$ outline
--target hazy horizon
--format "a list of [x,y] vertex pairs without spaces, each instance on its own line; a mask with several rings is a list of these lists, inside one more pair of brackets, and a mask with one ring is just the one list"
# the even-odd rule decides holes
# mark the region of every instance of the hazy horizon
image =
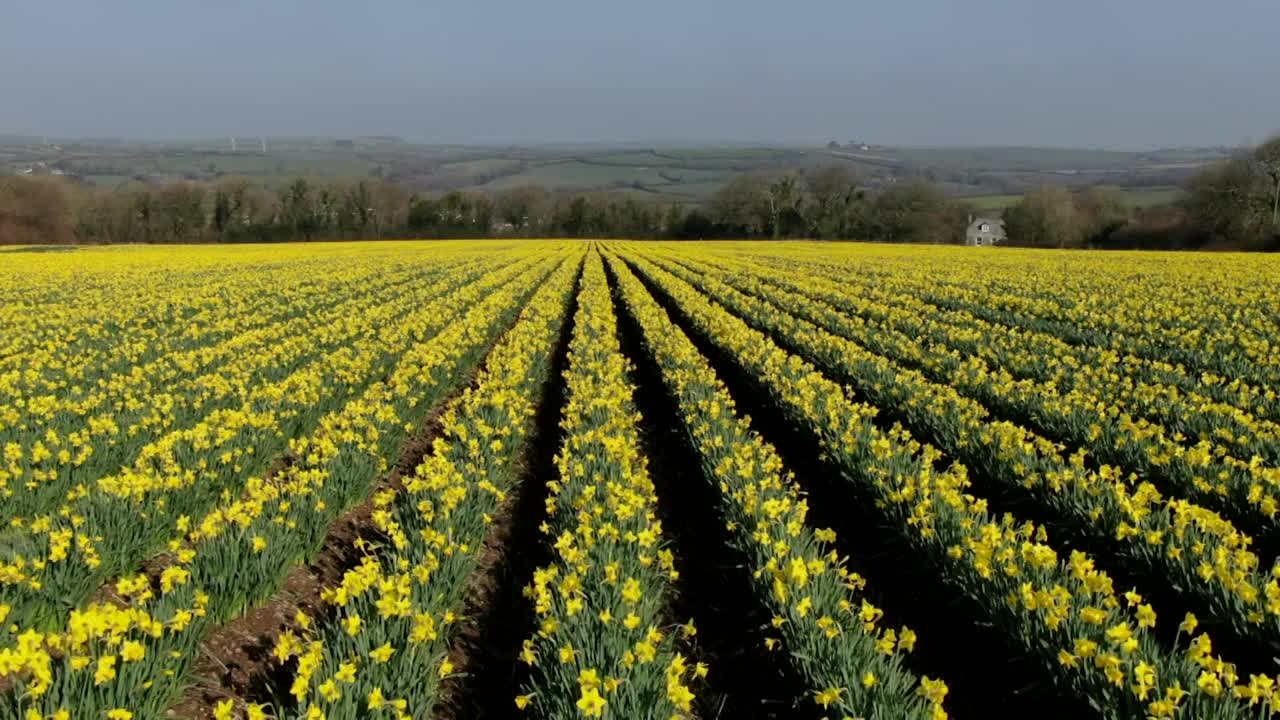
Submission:
[[1129,146],[1095,146],[1043,143],[891,143],[877,141],[873,138],[822,138],[809,141],[781,141],[738,139],[722,137],[688,138],[629,138],[593,140],[534,140],[519,143],[477,142],[437,142],[429,139],[406,137],[386,133],[304,134],[263,135],[250,133],[218,136],[135,136],[90,134],[58,135],[11,131],[0,126],[0,138],[22,139],[27,142],[71,142],[185,146],[206,144],[221,146],[236,138],[241,150],[254,151],[263,138],[269,143],[318,141],[386,139],[423,147],[486,149],[522,148],[548,150],[563,148],[588,149],[667,149],[672,150],[723,147],[786,149],[791,148],[802,149],[817,148],[835,140],[843,145],[864,139],[872,145],[900,150],[964,150],[968,151],[1029,149],[1126,153],[1185,149],[1242,148],[1277,134],[1280,130],[1235,142],[1207,142],[1190,144]]
[[817,1],[787,5],[750,0],[612,6],[575,0],[537,4],[449,0],[428,8],[405,0],[387,0],[371,11],[328,0],[183,6],[151,0],[121,0],[106,7],[87,0],[49,0],[6,9],[0,18],[0,134],[169,141],[227,137],[333,137],[391,135],[420,143],[480,145],[580,145],[712,143],[808,146],[834,140],[928,147],[1019,146],[1137,150],[1171,147],[1236,145],[1280,131],[1280,94],[1270,92],[1275,59],[1267,55],[1280,19],[1280,3],[1239,0],[1229,9],[1183,0],[1113,3],[1097,0],[1039,6],[1013,0],[976,0],[960,6],[941,0],[899,4]]

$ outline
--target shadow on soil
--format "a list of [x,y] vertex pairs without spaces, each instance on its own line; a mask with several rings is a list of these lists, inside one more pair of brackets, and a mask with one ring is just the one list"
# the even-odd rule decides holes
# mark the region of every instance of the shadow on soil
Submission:
[[553,354],[550,375],[543,387],[534,429],[518,462],[520,480],[495,517],[468,592],[464,623],[450,653],[459,673],[441,684],[441,699],[434,716],[440,720],[480,720],[521,717],[513,702],[526,678],[528,668],[517,660],[523,641],[533,635],[536,619],[531,605],[523,595],[523,588],[531,582],[535,569],[551,562],[552,552],[538,528],[545,517],[545,502],[549,492],[547,483],[558,475],[554,458],[563,441],[559,422],[566,399],[565,373],[568,368],[568,345],[573,332],[578,296],[576,283],[574,297]]

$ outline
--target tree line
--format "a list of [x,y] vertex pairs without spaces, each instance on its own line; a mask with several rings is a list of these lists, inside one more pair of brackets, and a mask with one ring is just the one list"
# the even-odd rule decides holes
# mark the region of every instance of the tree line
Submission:
[[265,242],[412,237],[426,238],[510,236],[692,239],[809,237],[826,239],[867,238],[915,242],[948,242],[962,238],[967,209],[925,182],[906,182],[872,193],[844,168],[832,167],[801,173],[746,173],[733,178],[702,205],[650,197],[639,191],[558,192],[534,185],[489,192],[469,191],[411,194],[397,184],[379,179],[343,180],[295,179],[273,190],[244,178],[227,178],[212,182],[183,181],[162,185],[133,183],[109,190],[62,177],[0,177],[0,244]]
[[[416,194],[381,178],[353,180],[298,178],[272,189],[242,177],[155,185],[133,183],[109,190],[62,177],[0,177],[0,244],[264,242],[348,239],[518,236],[683,239],[766,239],[799,238],[919,243],[959,243],[975,210],[924,179],[906,180],[869,188],[844,165],[799,171],[757,171],[736,175],[701,204],[672,201],[638,191],[565,192],[533,185],[496,191],[456,191]],[[1205,169],[1190,183],[1182,200],[1171,206],[1140,211],[1131,210],[1119,189],[1046,187],[1030,191],[1003,213],[1010,244],[1052,247],[1179,248],[1207,247],[1273,249],[1280,247],[1280,137],[1222,164]]]

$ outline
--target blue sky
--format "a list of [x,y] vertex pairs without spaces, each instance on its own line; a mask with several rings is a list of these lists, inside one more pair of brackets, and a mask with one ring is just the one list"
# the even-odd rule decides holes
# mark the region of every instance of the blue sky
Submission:
[[306,0],[198,2],[194,0],[13,0],[0,13],[0,132],[157,138],[243,136],[392,134],[430,143],[497,143],[726,140],[785,143],[849,140],[918,145],[1037,145],[1131,148],[1241,143],[1280,130],[1277,39],[1280,5],[1276,0],[896,0],[772,0],[648,0],[642,3],[577,0]]

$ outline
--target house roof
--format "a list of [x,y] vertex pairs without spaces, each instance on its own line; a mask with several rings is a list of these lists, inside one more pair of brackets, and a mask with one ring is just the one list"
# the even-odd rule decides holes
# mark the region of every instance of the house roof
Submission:
[[1000,218],[990,217],[975,217],[969,225],[969,230],[977,232],[980,225],[984,223],[990,224],[993,232],[1004,233],[1004,220]]

